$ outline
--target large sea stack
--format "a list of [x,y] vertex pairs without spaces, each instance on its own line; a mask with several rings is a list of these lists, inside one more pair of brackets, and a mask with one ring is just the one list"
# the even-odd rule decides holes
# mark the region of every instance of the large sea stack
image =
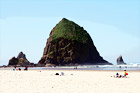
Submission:
[[8,66],[30,66],[31,65],[29,61],[26,59],[26,55],[22,52],[20,52],[17,57],[18,58],[14,57],[9,60],[9,62]]
[[122,56],[119,56],[117,59],[117,65],[126,65],[126,63],[124,63]]
[[47,40],[46,47],[45,45],[43,56],[38,63],[40,65],[44,65],[49,66],[47,65],[54,66],[58,66],[75,65],[98,65],[112,65],[112,64],[106,61],[102,58],[94,45],[94,44],[90,36],[87,32],[83,27],[81,27],[75,23],[65,18],[63,18],[52,30],[48,39]]

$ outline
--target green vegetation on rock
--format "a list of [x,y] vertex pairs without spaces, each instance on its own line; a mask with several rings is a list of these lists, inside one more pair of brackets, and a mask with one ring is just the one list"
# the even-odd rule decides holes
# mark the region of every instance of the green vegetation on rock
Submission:
[[66,20],[68,19],[63,18],[51,31],[50,36],[47,40],[47,41],[46,45],[44,49],[43,56],[38,63],[40,65],[44,64],[45,65],[50,64],[58,66],[75,65],[80,64],[78,65],[93,64],[110,64],[102,58],[94,45],[94,44],[90,36],[87,32],[87,31],[82,28],[84,27],[81,27],[77,24],[72,21]]
[[59,38],[62,38],[71,40],[75,40],[79,42],[86,43],[87,43],[89,35],[88,34],[83,28],[84,27],[81,27],[75,23],[66,19],[67,18],[63,18],[55,27],[53,31],[53,33],[52,37],[53,41],[54,41]]

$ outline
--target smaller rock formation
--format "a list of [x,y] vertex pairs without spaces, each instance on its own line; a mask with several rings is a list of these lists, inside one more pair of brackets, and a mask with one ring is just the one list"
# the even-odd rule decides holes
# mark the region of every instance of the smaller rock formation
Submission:
[[9,60],[9,62],[8,66],[31,66],[30,62],[26,59],[26,55],[22,52],[20,52],[17,57],[18,58],[14,57]]
[[25,53],[24,55],[23,52],[20,52],[17,57],[18,59],[23,58],[25,60],[27,60],[26,57]]
[[126,65],[126,63],[124,63],[122,56],[119,56],[117,59],[117,65]]
[[9,62],[8,66],[17,65],[18,63],[18,58],[12,57],[9,61]]

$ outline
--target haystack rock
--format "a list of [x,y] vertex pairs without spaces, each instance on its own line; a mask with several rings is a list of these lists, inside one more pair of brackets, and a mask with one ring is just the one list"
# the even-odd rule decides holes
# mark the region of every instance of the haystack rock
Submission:
[[124,63],[122,56],[119,56],[117,59],[117,65],[126,65],[126,63]]
[[47,40],[46,47],[45,45],[43,56],[38,63],[40,65],[58,66],[75,65],[113,65],[102,58],[94,45],[94,44],[90,36],[87,32],[83,27],[81,27],[75,23],[65,18],[63,18],[52,30],[48,39]]
[[9,60],[9,62],[8,66],[30,66],[30,62],[26,59],[26,55],[22,52],[20,52],[17,57],[18,58],[14,57]]

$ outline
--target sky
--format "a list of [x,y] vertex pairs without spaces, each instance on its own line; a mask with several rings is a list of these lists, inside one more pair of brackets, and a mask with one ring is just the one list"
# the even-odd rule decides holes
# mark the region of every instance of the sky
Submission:
[[0,0],[0,65],[7,65],[9,61],[13,56],[17,57],[18,53],[21,51],[26,54],[27,59],[31,62],[38,63],[42,56],[44,48],[46,44],[49,34],[52,29],[62,18],[66,18],[78,24],[84,28],[90,35],[93,40],[95,46],[102,57],[106,60],[116,65],[116,60],[121,54],[126,63],[140,63],[140,0]]

